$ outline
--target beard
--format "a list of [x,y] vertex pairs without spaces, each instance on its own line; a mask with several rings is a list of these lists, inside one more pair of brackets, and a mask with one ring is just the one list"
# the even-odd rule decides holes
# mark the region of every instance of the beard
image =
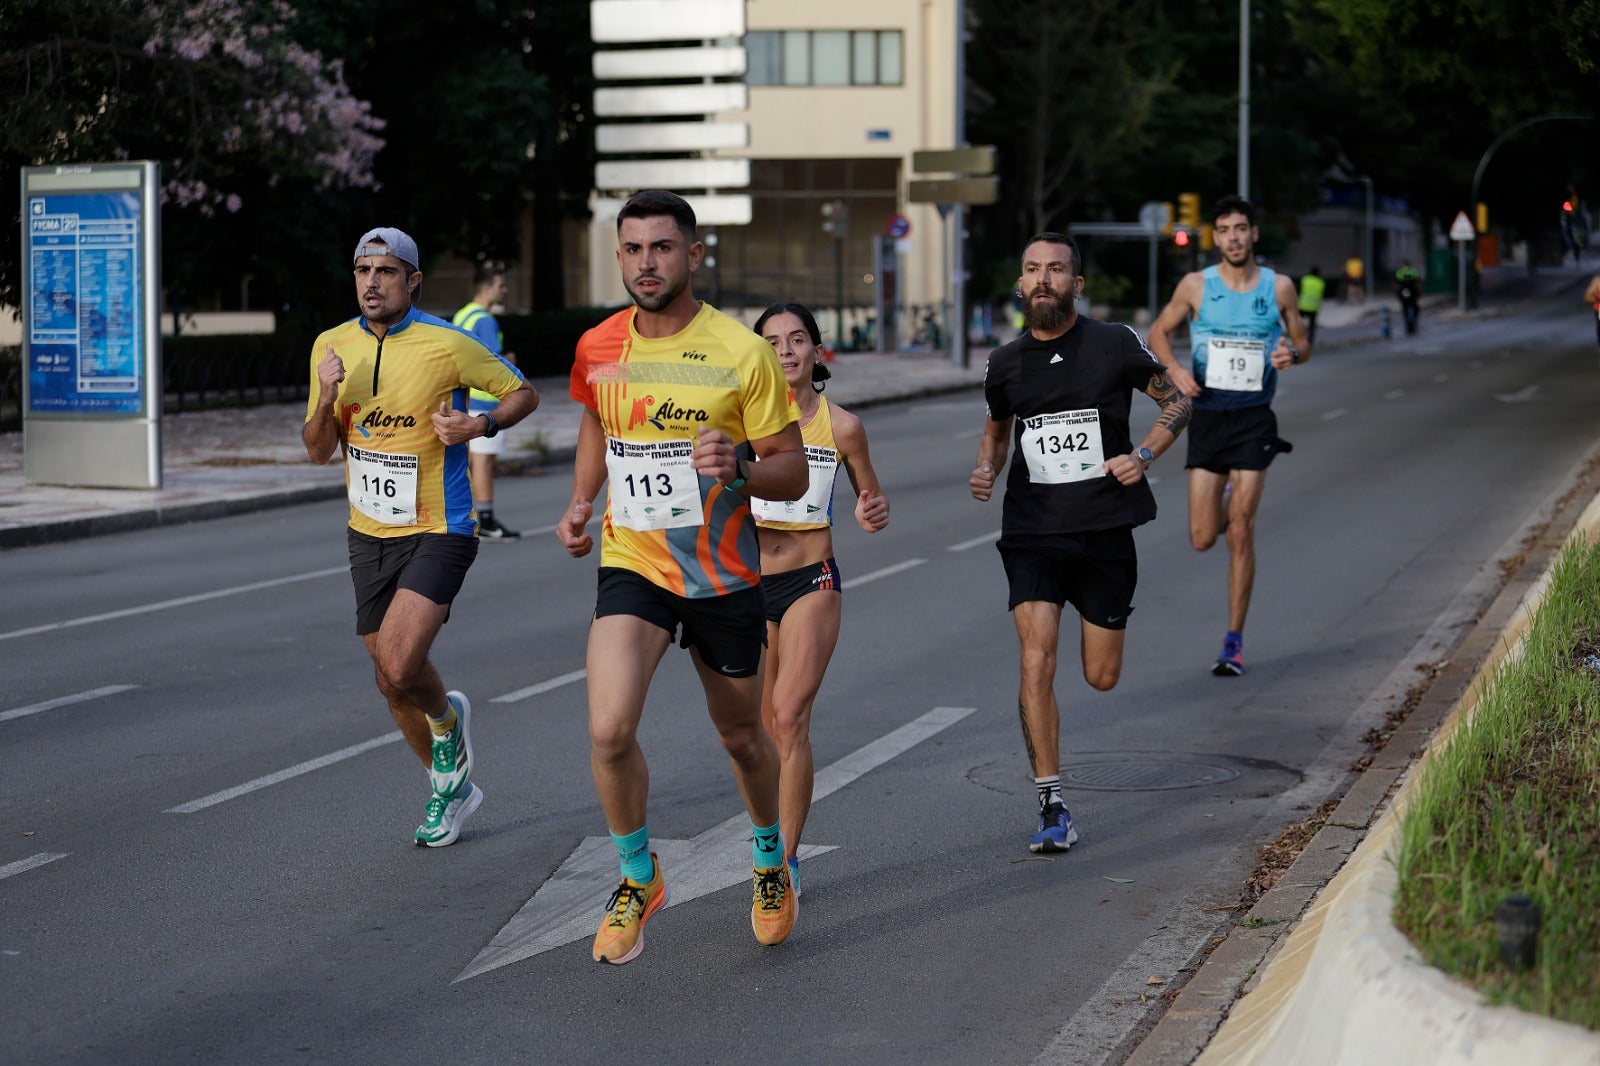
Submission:
[[1237,259],[1231,258],[1225,250],[1221,254],[1222,259],[1229,265],[1235,267],[1243,266],[1253,262],[1254,256],[1254,252],[1253,245],[1246,245]]
[[654,276],[663,283],[653,294],[644,294],[637,291],[632,285],[625,283],[625,287],[638,308],[652,313],[661,311],[672,303],[684,290],[687,284],[687,278],[675,286],[668,286],[662,278]]
[[[1073,297],[1041,288],[1033,290],[1024,306],[1024,318],[1027,328],[1047,332],[1055,332],[1066,326],[1074,303]],[[1035,298],[1042,293],[1048,293],[1053,299],[1042,303]]]

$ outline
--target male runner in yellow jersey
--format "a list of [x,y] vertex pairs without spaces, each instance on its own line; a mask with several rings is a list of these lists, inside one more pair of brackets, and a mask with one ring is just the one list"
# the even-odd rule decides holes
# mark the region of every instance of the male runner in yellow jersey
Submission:
[[[468,439],[493,435],[535,410],[539,396],[518,371],[469,335],[411,305],[422,276],[415,242],[401,230],[385,227],[366,232],[356,246],[354,274],[360,315],[319,335],[311,353],[311,382],[303,440],[311,460],[322,465],[343,447],[350,507],[348,545],[357,603],[357,630],[374,662],[377,684],[406,740],[428,768],[433,792],[414,838],[419,846],[441,847],[453,843],[484,795],[471,781],[470,704],[462,692],[447,692],[428,652],[477,552],[467,468]],[[483,415],[467,414],[468,388],[480,388],[500,398],[497,406]]]
[[[618,213],[618,265],[635,306],[613,315],[579,340],[570,392],[584,407],[576,452],[573,497],[556,534],[573,557],[588,555],[594,540],[585,530],[601,487],[609,482],[596,606],[589,635],[587,667],[591,768],[623,877],[610,898],[592,949],[596,961],[624,964],[640,954],[643,925],[667,900],[660,860],[650,852],[647,820],[648,767],[636,735],[652,675],[681,626],[719,738],[728,753],[753,830],[754,895],[750,921],[759,942],[771,945],[786,939],[797,915],[779,832],[779,760],[759,716],[766,626],[751,498],[795,499],[810,481],[794,400],[771,346],[738,322],[695,299],[690,282],[704,255],[691,205],[671,192],[645,191],[630,199]],[[748,444],[759,463],[735,455],[737,447]]]

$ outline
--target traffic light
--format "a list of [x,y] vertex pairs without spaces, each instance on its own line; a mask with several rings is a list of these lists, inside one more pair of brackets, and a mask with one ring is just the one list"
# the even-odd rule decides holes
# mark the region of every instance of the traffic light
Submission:
[[1191,235],[1189,230],[1180,228],[1175,230],[1173,234],[1173,242],[1176,248],[1185,249],[1189,247],[1191,242]]
[[1489,232],[1489,223],[1488,206],[1483,201],[1476,204],[1476,228],[1478,233],[1485,234]]
[[1210,224],[1203,224],[1200,229],[1200,247],[1202,251],[1209,251],[1213,250],[1215,246],[1214,237],[1214,227]]
[[1200,225],[1200,197],[1198,193],[1186,192],[1179,195],[1178,225],[1184,229],[1197,230]]
[[822,229],[826,235],[839,239],[847,237],[849,225],[849,206],[844,200],[830,200],[822,203],[821,208]]
[[1160,230],[1162,236],[1172,236],[1173,232],[1175,215],[1173,202],[1162,202],[1162,223]]

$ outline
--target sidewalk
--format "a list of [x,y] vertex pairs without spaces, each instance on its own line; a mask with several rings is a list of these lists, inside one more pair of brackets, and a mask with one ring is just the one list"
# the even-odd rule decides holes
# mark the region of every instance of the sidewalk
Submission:
[[[231,408],[166,416],[162,422],[162,488],[155,490],[71,488],[27,484],[24,475],[23,433],[0,434],[0,549],[206,519],[297,503],[341,497],[344,492],[343,464],[335,462],[321,467],[309,463],[299,436],[305,411],[303,402],[248,408]],[[851,353],[836,355],[826,395],[843,407],[858,409],[881,403],[980,387],[989,348],[972,349],[968,368],[957,367],[943,352]],[[568,395],[566,377],[533,380],[542,400],[537,412],[505,432],[507,447],[498,469],[507,474],[571,460],[582,410]],[[982,405],[974,390],[973,417],[975,430],[981,425]]]

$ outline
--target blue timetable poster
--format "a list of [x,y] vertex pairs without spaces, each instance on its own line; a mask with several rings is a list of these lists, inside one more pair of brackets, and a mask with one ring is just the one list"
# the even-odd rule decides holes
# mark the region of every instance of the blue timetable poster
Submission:
[[34,413],[142,414],[144,401],[145,351],[142,295],[141,202],[137,192],[103,192],[56,195],[29,195],[26,204],[30,287],[30,310],[28,344],[29,410]]

